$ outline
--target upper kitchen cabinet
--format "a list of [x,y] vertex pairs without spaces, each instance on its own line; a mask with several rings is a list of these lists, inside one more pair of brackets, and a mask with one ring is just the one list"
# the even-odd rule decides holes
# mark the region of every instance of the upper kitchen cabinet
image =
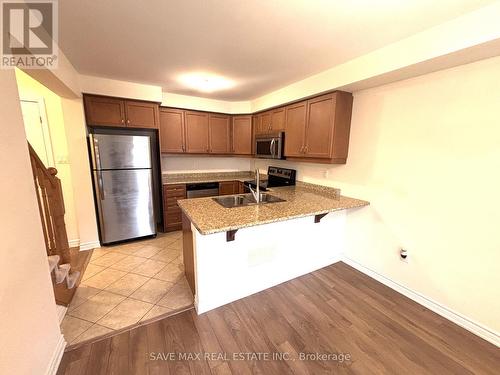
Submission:
[[286,157],[303,157],[303,153],[305,137],[307,116],[307,101],[302,101],[304,102],[295,103],[286,107],[285,148],[284,152]]
[[159,104],[150,102],[130,100],[117,98],[113,98],[102,96],[84,95],[84,100],[87,123],[90,126],[134,127],[139,128],[158,128],[159,118],[158,110]]
[[272,118],[272,115],[270,111],[261,113],[255,115],[255,134],[266,134],[270,132],[272,128],[271,122]]
[[279,132],[284,131],[285,127],[285,107],[281,107],[270,111],[268,111],[255,115],[255,134],[266,134]]
[[216,154],[225,154],[230,152],[230,136],[231,118],[229,115],[217,114],[212,114],[212,112],[209,116],[209,152]]
[[271,112],[271,127],[270,131],[273,132],[280,132],[285,130],[285,114],[286,112],[284,107],[279,108],[275,109]]
[[125,104],[123,100],[108,97],[84,95],[84,101],[87,124],[97,126],[114,126],[121,127],[125,126]]
[[187,153],[209,153],[209,117],[208,113],[191,111],[185,111],[184,118],[185,124],[185,148]]
[[160,149],[162,153],[181,153],[185,152],[184,120],[184,111],[176,109],[161,107],[159,111],[160,137]]
[[[286,114],[286,128],[285,157],[328,163],[345,163],[347,158],[352,107],[352,94],[338,91],[333,93],[313,98],[307,101],[288,106]],[[303,103],[306,103],[305,114]]]
[[248,115],[244,116],[233,116],[232,121],[231,131],[232,135],[231,144],[231,153],[238,155],[252,155],[252,116]]
[[126,114],[127,118],[126,122],[127,126],[131,127],[146,128],[158,128],[159,118],[159,108],[158,104],[154,103],[140,101],[136,101],[126,100],[125,103]]

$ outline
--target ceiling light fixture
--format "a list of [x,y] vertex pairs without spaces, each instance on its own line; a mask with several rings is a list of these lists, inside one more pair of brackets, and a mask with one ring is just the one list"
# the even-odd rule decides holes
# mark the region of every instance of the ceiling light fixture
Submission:
[[179,75],[177,79],[179,83],[185,86],[199,91],[208,93],[216,91],[228,89],[234,87],[236,84],[236,82],[227,78],[217,75],[209,73],[195,72],[191,73],[187,73]]

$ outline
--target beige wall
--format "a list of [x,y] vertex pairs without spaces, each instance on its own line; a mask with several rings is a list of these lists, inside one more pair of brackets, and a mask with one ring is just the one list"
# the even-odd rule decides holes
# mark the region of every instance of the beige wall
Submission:
[[[348,213],[348,237],[346,255],[360,264],[441,304],[498,333],[500,329],[500,250],[498,227],[500,220],[500,110],[500,57],[498,57],[404,81],[355,93],[349,155],[347,165],[329,166],[314,164],[283,162],[279,164],[297,168],[300,180],[340,187],[345,195],[370,200],[371,206]],[[400,246],[409,250],[409,264],[401,262],[397,256]],[[259,168],[264,168],[270,163],[257,160]]]
[[2,238],[0,270],[0,374],[44,374],[47,370],[60,342],[61,336],[57,319],[51,281],[48,268],[44,243],[36,200],[15,76],[14,71],[0,70],[0,125],[0,157],[3,175],[0,190],[1,204],[0,217]]
[[97,228],[97,223],[90,170],[90,163],[88,154],[86,126],[82,98],[77,98],[71,99],[62,97],[61,101],[64,118],[66,125],[66,133],[68,145],[68,151],[72,166],[71,170],[73,183],[73,187],[78,224],[80,244],[80,249],[87,249],[95,247],[99,247],[99,242]]
[[65,125],[62,108],[61,98],[21,70],[16,69],[16,77],[20,98],[24,100],[36,100],[43,99],[45,106],[55,163],[55,167],[58,171],[57,175],[61,180],[65,205],[65,222],[67,230],[68,238],[71,242],[78,242],[79,238],[78,225],[75,207],[73,189],[71,160],[69,156]]

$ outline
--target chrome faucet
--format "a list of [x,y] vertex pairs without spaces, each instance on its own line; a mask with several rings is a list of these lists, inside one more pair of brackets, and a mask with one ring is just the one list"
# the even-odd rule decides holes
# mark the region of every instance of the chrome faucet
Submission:
[[259,170],[257,167],[255,171],[256,175],[256,188],[254,191],[250,185],[248,186],[250,191],[251,192],[254,199],[257,204],[260,203],[260,175]]

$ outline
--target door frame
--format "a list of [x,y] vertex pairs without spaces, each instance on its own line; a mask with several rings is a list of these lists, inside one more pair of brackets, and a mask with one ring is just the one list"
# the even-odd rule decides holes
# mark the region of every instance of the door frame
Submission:
[[22,102],[36,103],[38,106],[43,138],[48,164],[46,167],[55,167],[55,161],[52,142],[50,129],[49,126],[44,98],[31,98],[21,97],[20,100],[20,106]]

